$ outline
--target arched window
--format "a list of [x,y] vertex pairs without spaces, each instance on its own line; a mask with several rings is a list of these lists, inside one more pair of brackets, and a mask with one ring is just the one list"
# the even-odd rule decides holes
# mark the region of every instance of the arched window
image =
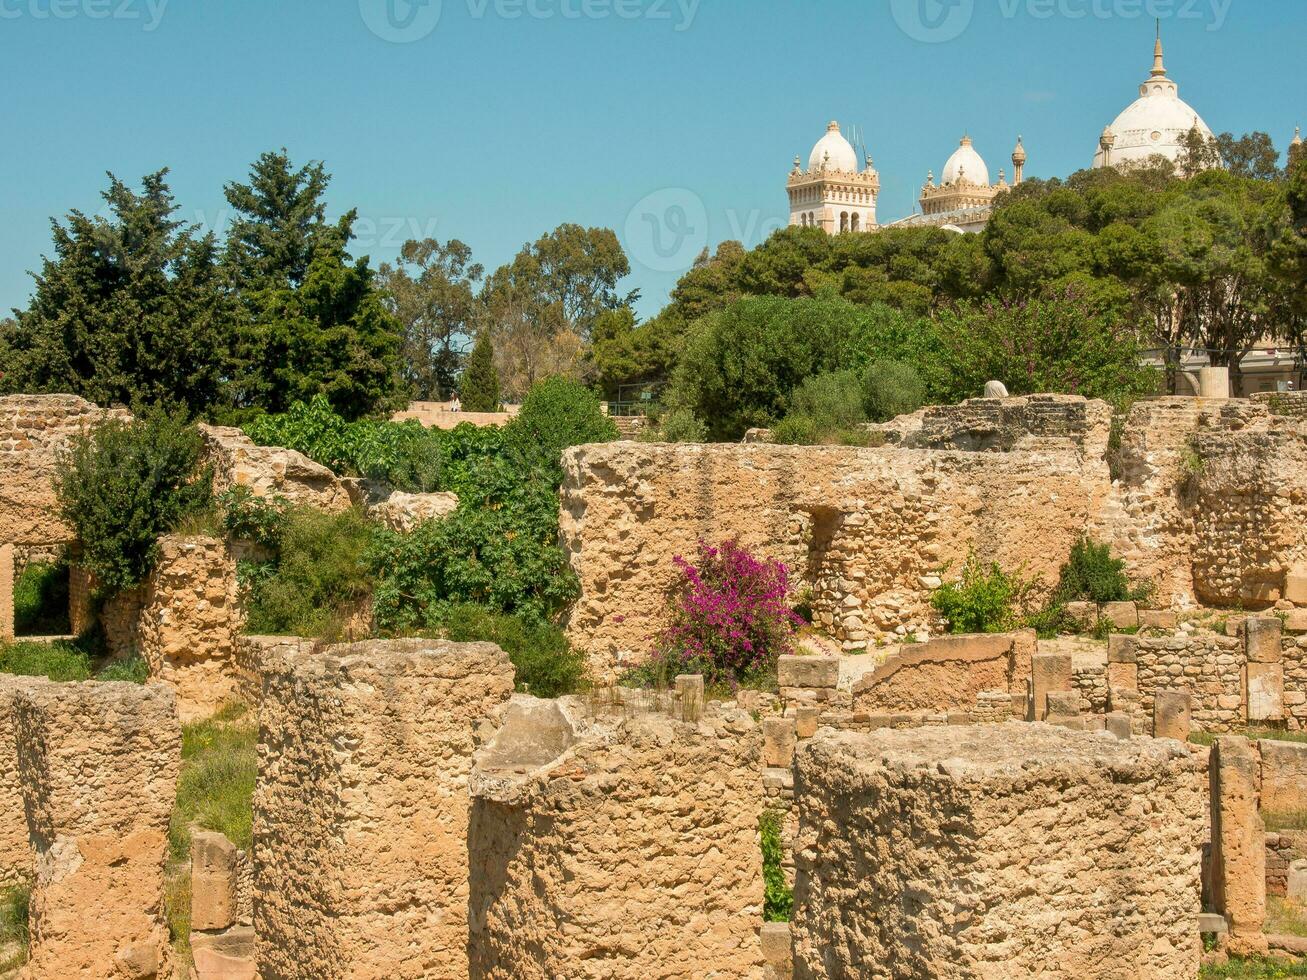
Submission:
[[847,212],[842,212],[840,218],[840,232],[843,233],[849,231],[849,216]]
[[851,221],[851,230],[857,233],[860,229],[860,215],[856,212],[852,214]]

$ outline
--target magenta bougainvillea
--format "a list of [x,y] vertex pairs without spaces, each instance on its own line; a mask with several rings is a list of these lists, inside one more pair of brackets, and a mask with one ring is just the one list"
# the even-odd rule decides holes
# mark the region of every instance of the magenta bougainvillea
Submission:
[[694,563],[679,555],[673,559],[684,579],[673,603],[672,622],[658,637],[655,658],[665,676],[681,673],[702,673],[709,683],[736,683],[774,671],[778,657],[791,650],[795,629],[804,621],[788,607],[789,576],[787,567],[776,559],[758,559],[730,539],[714,547],[701,540]]

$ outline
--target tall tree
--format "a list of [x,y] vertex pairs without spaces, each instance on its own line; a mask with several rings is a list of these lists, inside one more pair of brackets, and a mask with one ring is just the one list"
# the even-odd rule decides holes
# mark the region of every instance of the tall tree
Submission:
[[401,327],[386,309],[367,258],[352,259],[347,249],[356,215],[351,209],[334,224],[327,222],[322,197],[330,178],[319,163],[295,169],[285,151],[264,154],[252,166],[248,184],[228,184],[225,195],[236,213],[229,232],[225,261],[228,277],[243,306],[234,397],[238,406],[283,411],[293,403],[324,393],[339,414],[352,418],[397,406],[408,397],[400,371]]
[[11,391],[72,392],[102,404],[147,402],[182,405],[192,413],[209,413],[222,401],[233,335],[233,317],[220,280],[215,239],[179,222],[164,170],[144,177],[140,194],[110,174],[110,186],[104,194],[109,217],[88,216],[74,209],[64,222],[52,221],[55,256],[44,258],[31,304],[6,331],[7,363],[0,386]]
[[401,251],[399,265],[382,264],[377,275],[387,309],[403,328],[403,373],[418,400],[441,400],[453,392],[466,344],[474,334],[482,306],[473,288],[483,276],[483,267],[471,261],[471,247],[455,239],[443,244],[434,239],[407,241]]
[[498,412],[500,405],[500,393],[498,376],[494,363],[494,351],[489,335],[483,332],[477,339],[460,380],[460,399],[464,412]]

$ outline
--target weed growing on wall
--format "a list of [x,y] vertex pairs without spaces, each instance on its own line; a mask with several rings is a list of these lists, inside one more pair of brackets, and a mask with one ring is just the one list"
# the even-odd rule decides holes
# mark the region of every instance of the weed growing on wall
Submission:
[[783,813],[776,809],[768,809],[759,817],[759,829],[763,866],[764,894],[764,922],[788,922],[791,918],[794,899],[792,889],[787,885],[783,868],[783,852],[781,840]]
[[996,562],[984,562],[972,551],[964,562],[958,579],[944,584],[932,594],[931,604],[946,621],[950,632],[955,634],[1004,632],[1018,628],[1030,609],[1033,593],[1038,587],[1038,579],[1025,579],[1020,573],[1007,574]]

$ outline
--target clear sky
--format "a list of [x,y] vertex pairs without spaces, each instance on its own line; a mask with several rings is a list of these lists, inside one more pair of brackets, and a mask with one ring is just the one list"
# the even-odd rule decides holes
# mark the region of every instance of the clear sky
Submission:
[[612,227],[628,249],[643,316],[656,312],[700,246],[734,237],[753,247],[787,219],[785,177],[795,154],[806,157],[830,119],[859,126],[882,177],[881,221],[909,214],[928,169],[937,173],[966,130],[996,177],[1020,133],[1029,152],[1028,176],[1064,175],[1089,163],[1101,129],[1130,102],[1150,67],[1154,16],[1160,17],[1170,77],[1216,132],[1268,131],[1283,150],[1297,124],[1307,125],[1307,2],[1290,0],[421,0],[0,0],[0,64],[8,81],[3,119],[0,309],[25,305],[41,255],[50,251],[49,218],[74,208],[96,212],[107,170],[131,181],[166,165],[185,218],[221,228],[225,218],[222,188],[264,150],[286,146],[295,160],[323,159],[332,175],[332,215],[354,206],[362,216],[354,252],[391,260],[406,237],[461,238],[489,270],[562,221]]

